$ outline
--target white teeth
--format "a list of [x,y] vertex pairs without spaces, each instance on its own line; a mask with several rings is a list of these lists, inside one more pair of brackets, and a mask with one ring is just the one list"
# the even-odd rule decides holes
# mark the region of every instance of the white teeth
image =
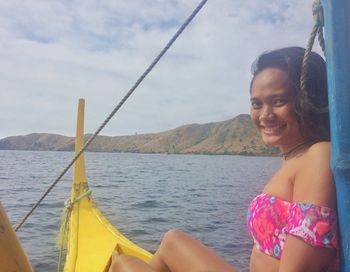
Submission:
[[278,125],[268,126],[265,125],[261,126],[264,132],[267,133],[274,133],[278,131],[282,128],[282,125]]

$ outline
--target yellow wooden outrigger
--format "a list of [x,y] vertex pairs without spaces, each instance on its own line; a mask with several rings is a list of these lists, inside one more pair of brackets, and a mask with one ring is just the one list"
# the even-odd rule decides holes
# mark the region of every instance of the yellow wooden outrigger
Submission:
[[[74,176],[70,202],[71,208],[71,214],[69,219],[69,223],[67,253],[64,269],[65,272],[78,272],[82,271],[87,272],[89,271],[94,272],[106,271],[109,265],[110,258],[113,250],[117,250],[121,253],[135,256],[147,262],[151,259],[152,254],[134,244],[108,222],[96,205],[91,195],[86,195],[89,189],[86,176],[84,154],[82,154],[75,163],[74,168]],[[75,149],[76,154],[80,151],[84,143],[84,99],[79,100],[77,123]],[[80,196],[84,196],[80,200]]]
[[[74,173],[71,196],[67,206],[68,211],[67,232],[68,237],[66,258],[64,268],[64,272],[102,272],[108,270],[111,255],[113,250],[117,250],[121,253],[135,256],[147,262],[151,259],[152,254],[141,248],[129,240],[113,226],[103,215],[96,205],[90,192],[86,176],[84,155],[82,154],[74,164]],[[5,212],[0,205],[0,272],[12,272],[16,271],[29,272],[33,270],[14,232]],[[76,154],[83,148],[84,138],[84,100],[80,98],[78,109],[77,125],[75,147]]]

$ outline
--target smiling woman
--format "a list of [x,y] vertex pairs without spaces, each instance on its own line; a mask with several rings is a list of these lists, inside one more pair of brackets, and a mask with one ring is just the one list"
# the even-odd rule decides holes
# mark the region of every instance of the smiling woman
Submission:
[[[311,53],[311,64],[308,79],[306,93],[302,92],[299,86],[305,49],[297,47],[290,47],[269,52],[260,56],[253,65],[253,78],[250,85],[251,117],[266,144],[278,147],[285,155],[281,167],[267,183],[262,193],[255,197],[250,205],[247,219],[249,231],[254,241],[250,262],[250,272],[305,271],[311,272],[330,271],[339,271],[338,254],[338,237],[335,186],[330,166],[330,154],[328,112],[320,111],[320,107],[324,108],[328,105],[326,80],[325,63],[321,57],[315,53]],[[158,250],[148,264],[131,257],[114,253],[109,271],[194,271],[220,271],[231,272],[236,270],[208,248],[190,236],[178,230],[170,230],[164,237]]]
[[263,193],[257,196],[251,203],[248,225],[255,244],[251,257],[251,271],[266,271],[262,267],[270,266],[272,271],[339,271],[337,257],[338,239],[335,187],[330,167],[329,120],[328,110],[324,111],[328,104],[327,96],[326,65],[323,59],[315,53],[311,54],[311,65],[308,72],[306,94],[301,90],[300,79],[305,49],[297,47],[291,47],[268,52],[260,56],[252,66],[253,77],[250,89],[251,99],[251,117],[266,144],[279,147],[284,157],[284,161],[281,167],[264,188]]

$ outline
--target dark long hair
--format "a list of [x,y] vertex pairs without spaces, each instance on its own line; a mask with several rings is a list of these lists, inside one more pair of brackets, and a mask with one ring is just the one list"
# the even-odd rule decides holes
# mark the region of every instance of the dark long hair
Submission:
[[259,56],[254,62],[251,69],[253,77],[250,84],[250,93],[255,76],[266,68],[278,68],[288,73],[289,85],[294,94],[294,110],[302,132],[307,137],[320,141],[330,141],[330,136],[328,102],[327,75],[326,74],[326,64],[322,57],[315,52],[311,52],[309,66],[307,74],[306,87],[306,94],[302,93],[300,85],[300,79],[301,75],[303,58],[306,49],[299,47],[289,47],[266,52]]

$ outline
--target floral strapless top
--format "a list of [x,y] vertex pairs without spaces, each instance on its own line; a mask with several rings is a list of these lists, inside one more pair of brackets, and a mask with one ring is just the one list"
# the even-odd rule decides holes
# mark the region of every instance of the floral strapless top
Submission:
[[247,218],[248,229],[252,237],[257,248],[263,252],[280,260],[287,234],[290,234],[299,237],[310,245],[317,247],[338,248],[338,238],[337,215],[336,210],[326,207],[310,204],[289,202],[267,194],[263,193],[254,198],[249,207]]

